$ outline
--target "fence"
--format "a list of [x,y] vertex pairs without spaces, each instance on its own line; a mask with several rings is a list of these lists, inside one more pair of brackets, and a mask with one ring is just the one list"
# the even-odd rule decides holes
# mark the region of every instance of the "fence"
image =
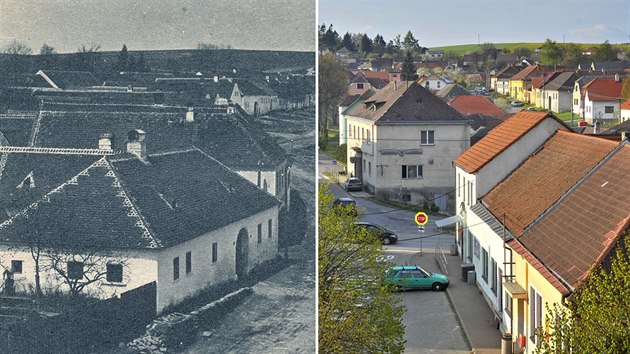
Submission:
[[34,311],[22,319],[14,319],[10,321],[2,321],[0,328],[0,353],[78,353],[95,352],[105,348],[112,348],[117,346],[119,342],[127,342],[143,333],[146,325],[156,316],[156,284],[154,282],[122,294],[120,298],[113,298],[99,301],[87,302],[75,307],[66,309],[60,314],[46,316]]

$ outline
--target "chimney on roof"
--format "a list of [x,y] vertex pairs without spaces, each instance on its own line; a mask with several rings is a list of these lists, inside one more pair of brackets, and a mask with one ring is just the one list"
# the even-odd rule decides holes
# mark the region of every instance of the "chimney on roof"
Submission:
[[622,131],[620,132],[621,134],[621,141],[624,142],[622,141],[628,140],[628,131]]
[[148,160],[147,159],[146,143],[145,139],[147,134],[141,129],[136,129],[129,132],[128,135],[127,148],[127,152],[132,154],[144,161]]
[[265,75],[265,79],[268,83],[270,81],[270,77],[267,75],[266,77]]
[[397,88],[397,81],[394,81],[394,90],[398,89]]
[[620,81],[620,77],[618,73],[617,72],[614,76],[615,82],[619,82]]
[[219,78],[216,74],[213,78],[213,80],[216,84],[217,83],[219,82]]
[[193,106],[188,106],[188,109],[186,113],[185,122],[190,123],[194,122],[195,121],[194,116],[195,115],[194,108]]
[[98,145],[100,150],[112,150],[113,140],[113,134],[109,133],[102,133],[99,137],[99,145]]

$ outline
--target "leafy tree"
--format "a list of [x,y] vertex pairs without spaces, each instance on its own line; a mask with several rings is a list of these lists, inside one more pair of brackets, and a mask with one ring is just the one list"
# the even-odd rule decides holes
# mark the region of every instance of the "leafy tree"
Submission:
[[380,34],[377,34],[373,40],[373,51],[377,53],[382,54],[385,52],[387,44],[384,39]]
[[616,61],[618,52],[609,42],[607,39],[605,42],[598,47],[595,53],[594,58],[595,61]]
[[563,54],[560,46],[556,42],[549,39],[547,39],[542,47],[541,56],[541,64],[546,65],[551,65],[558,66],[562,61]]
[[357,218],[351,214],[343,212],[341,207],[333,207],[334,195],[328,190],[328,185],[324,184],[319,188],[318,283],[319,348],[322,353],[402,353],[404,349],[402,315],[404,311],[399,299],[393,296],[390,288],[383,283],[383,276],[390,263],[376,260],[383,254],[380,237],[363,229],[355,227],[353,223]]
[[482,44],[480,48],[481,50],[482,57],[484,61],[492,60],[496,60],[497,55],[499,51],[496,47],[495,49],[494,43],[487,42]]
[[531,51],[529,48],[523,47],[517,47],[512,50],[512,53],[516,55],[520,58],[523,57],[527,57],[528,59],[531,55]]
[[349,32],[346,32],[342,40],[341,45],[342,49],[344,47],[348,49],[349,51],[354,52],[357,50],[355,41],[354,40]]
[[628,257],[630,253],[630,243],[623,244],[623,242],[618,244],[609,266],[604,265],[597,268],[583,286],[575,291],[573,300],[566,305],[556,305],[547,311],[546,320],[549,330],[538,328],[538,334],[545,339],[539,341],[537,351],[543,353],[626,353],[630,352],[630,337],[628,330],[630,323],[630,265]]
[[45,43],[44,43],[41,48],[40,51],[40,55],[49,55],[56,54],[56,52],[55,48]]
[[318,88],[319,96],[318,101],[319,110],[318,117],[320,137],[327,139],[328,129],[328,124],[330,120],[334,120],[337,115],[337,107],[343,100],[347,94],[347,90],[348,84],[345,71],[341,62],[333,54],[330,53],[319,56],[319,64],[318,71],[319,81]]
[[402,44],[403,48],[409,51],[415,52],[420,50],[420,45],[419,47],[418,41],[414,36],[412,32],[409,30],[405,36]]
[[32,49],[29,46],[22,42],[18,41],[14,39],[11,43],[6,46],[4,50],[4,53],[14,55],[29,55],[32,53]]
[[582,53],[582,48],[578,44],[572,43],[568,43],[563,46],[563,50],[564,54],[562,64],[563,65],[569,68],[577,68],[578,64],[584,60],[584,56]]
[[411,81],[417,79],[416,69],[414,64],[414,60],[411,51],[407,51],[403,62],[401,68],[401,79],[405,81]]
[[367,54],[371,52],[372,52],[372,43],[371,39],[366,35],[368,34],[363,34],[360,39],[359,46],[359,51],[363,54]]
[[129,69],[129,57],[128,50],[126,44],[123,44],[122,48],[118,56],[118,60],[114,66],[114,71],[117,72],[128,71]]

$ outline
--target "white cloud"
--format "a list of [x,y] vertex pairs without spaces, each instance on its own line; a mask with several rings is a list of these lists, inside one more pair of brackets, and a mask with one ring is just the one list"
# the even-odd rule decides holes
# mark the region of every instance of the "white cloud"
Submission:
[[601,34],[608,29],[605,25],[601,24],[596,24],[589,27],[585,27],[575,28],[569,29],[569,34],[579,36],[585,36],[589,37],[593,36],[597,36]]

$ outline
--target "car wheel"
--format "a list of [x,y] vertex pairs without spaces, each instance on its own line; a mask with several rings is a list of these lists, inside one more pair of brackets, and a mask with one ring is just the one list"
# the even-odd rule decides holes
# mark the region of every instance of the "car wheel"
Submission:
[[440,291],[444,289],[444,287],[441,283],[437,282],[435,283],[433,283],[432,288],[433,291]]
[[398,292],[400,292],[404,290],[401,286],[397,285],[395,287],[395,291]]
[[385,245],[389,245],[391,243],[391,239],[389,237],[385,237],[384,239],[383,237],[382,243]]

